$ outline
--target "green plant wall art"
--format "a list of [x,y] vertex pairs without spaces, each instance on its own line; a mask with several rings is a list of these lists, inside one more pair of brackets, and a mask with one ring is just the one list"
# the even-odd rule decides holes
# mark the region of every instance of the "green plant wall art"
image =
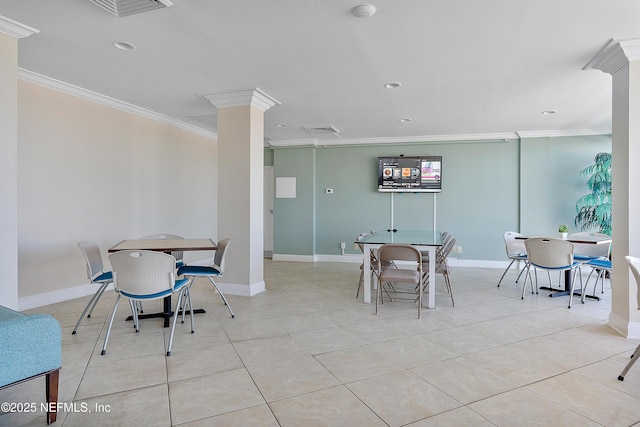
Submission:
[[587,178],[586,186],[591,192],[579,198],[576,204],[576,209],[575,226],[584,231],[593,231],[611,235],[611,179],[612,175],[611,164],[611,153],[599,153],[595,156],[593,164],[579,171],[579,176]]

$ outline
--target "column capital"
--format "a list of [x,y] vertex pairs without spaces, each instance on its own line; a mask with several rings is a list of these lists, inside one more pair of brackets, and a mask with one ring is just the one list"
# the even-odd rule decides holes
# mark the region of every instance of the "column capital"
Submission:
[[263,112],[275,105],[280,105],[281,103],[258,88],[253,89],[244,89],[227,91],[204,95],[212,104],[218,108],[241,106],[251,105],[258,108]]
[[621,68],[628,63],[632,61],[640,60],[640,38],[631,38],[618,40],[612,39],[583,67],[583,70],[596,69],[612,75],[616,73]]
[[25,25],[0,15],[0,33],[3,33],[18,39],[27,37],[35,33],[39,33],[39,30]]

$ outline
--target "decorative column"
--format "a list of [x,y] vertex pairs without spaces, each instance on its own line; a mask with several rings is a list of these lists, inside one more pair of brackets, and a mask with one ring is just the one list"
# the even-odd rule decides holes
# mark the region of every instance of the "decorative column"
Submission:
[[225,293],[247,296],[255,295],[265,290],[264,277],[263,229],[264,225],[263,211],[264,197],[264,112],[279,102],[258,89],[251,89],[204,95],[217,108],[218,150],[218,239],[228,237],[232,239],[227,253],[223,279],[220,285]]
[[609,318],[609,325],[627,337],[635,339],[640,338],[640,313],[638,309],[636,285],[625,259],[625,255],[640,256],[640,199],[635,193],[640,187],[640,169],[637,164],[640,159],[640,84],[640,39],[610,40],[584,68],[600,70],[613,76],[613,92],[612,107],[613,111],[612,138],[612,227],[613,234],[612,257],[613,272],[611,312]]
[[18,311],[18,298],[19,294],[18,277],[18,161],[17,151],[18,151],[17,135],[18,111],[18,39],[26,37],[39,31],[4,17],[0,15],[0,153],[0,199],[0,240],[2,244],[2,254],[0,258],[0,270],[3,276],[0,295],[0,304]]

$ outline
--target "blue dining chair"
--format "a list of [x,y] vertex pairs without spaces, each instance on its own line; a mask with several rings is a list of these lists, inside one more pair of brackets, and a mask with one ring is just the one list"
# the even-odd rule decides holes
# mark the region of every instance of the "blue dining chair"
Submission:
[[[162,299],[175,293],[179,296],[175,307],[180,307],[184,296],[188,297],[188,307],[192,308],[189,295],[186,291],[190,282],[188,278],[177,278],[176,269],[176,259],[171,255],[156,251],[136,250],[125,250],[113,253],[109,257],[113,270],[114,287],[117,294],[106,335],[101,354],[105,354],[117,307],[121,297],[128,298],[133,316],[134,326],[137,333],[140,327],[138,315],[135,306],[137,302]],[[177,319],[179,316],[175,313],[166,355],[170,357],[173,338]],[[191,326],[193,332],[194,326],[193,313],[191,313]]]
[[79,241],[78,245],[81,250],[86,262],[87,274],[90,281],[90,285],[98,285],[98,288],[88,303],[77,322],[72,334],[76,333],[84,317],[90,318],[93,311],[108,285],[113,282],[112,271],[104,271],[103,261],[99,246],[96,244],[84,241]]
[[[568,308],[571,308],[572,301],[576,280],[576,275],[580,276],[581,291],[581,300],[584,304],[585,289],[582,285],[582,277],[580,268],[581,264],[573,259],[574,247],[573,243],[563,240],[547,238],[530,238],[524,241],[528,258],[527,272],[525,277],[522,295],[523,300],[526,289],[527,276],[531,283],[532,294],[533,292],[533,281],[531,280],[529,272],[532,267],[543,270],[560,272],[573,271],[573,280],[571,280],[570,294]],[[536,293],[538,292],[536,282]]]
[[[210,266],[186,265],[183,266],[178,269],[178,275],[183,275],[189,278],[193,281],[196,277],[206,277],[211,282],[215,289],[220,295],[232,318],[236,317],[235,316],[226,298],[219,288],[214,278],[222,277],[226,252],[231,240],[230,238],[220,239],[217,245],[218,246],[214,258],[214,264]],[[190,296],[190,289],[188,291]]]

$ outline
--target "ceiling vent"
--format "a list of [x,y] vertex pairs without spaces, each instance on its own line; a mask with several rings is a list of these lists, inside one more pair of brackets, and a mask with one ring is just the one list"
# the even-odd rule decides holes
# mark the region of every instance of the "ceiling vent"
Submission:
[[308,132],[315,135],[330,134],[337,136],[340,131],[335,127],[332,125],[326,125],[328,126],[323,126],[305,127],[304,129]]
[[144,12],[156,9],[168,7],[172,5],[171,1],[167,0],[90,0],[90,1],[106,10],[117,17],[121,17]]

